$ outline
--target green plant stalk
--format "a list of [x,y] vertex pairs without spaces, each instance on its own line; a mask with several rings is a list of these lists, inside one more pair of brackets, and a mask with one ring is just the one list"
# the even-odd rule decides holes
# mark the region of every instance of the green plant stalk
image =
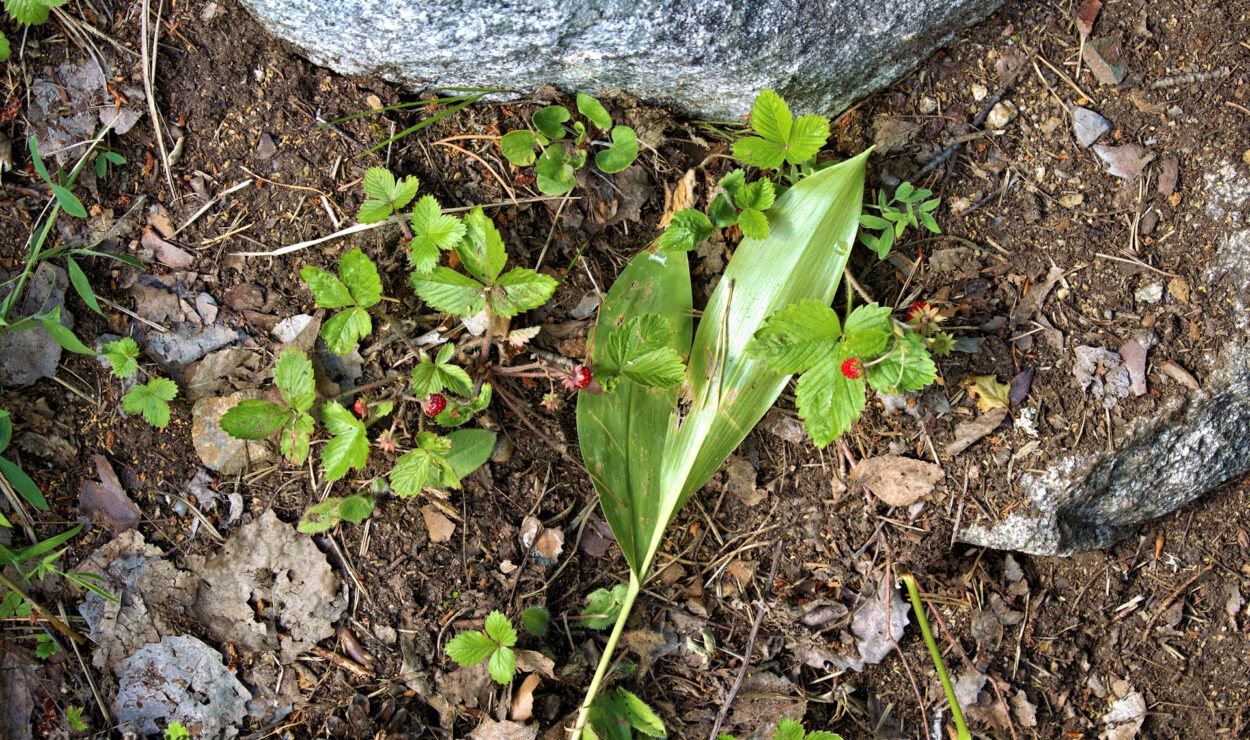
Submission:
[[636,598],[640,594],[642,585],[637,576],[631,571],[626,593],[620,605],[620,612],[613,629],[604,648],[602,656],[579,711],[572,733],[574,740],[581,737],[581,732],[585,725],[592,704],[597,695],[611,665],[616,646],[622,634]]
[[909,574],[900,575],[900,580],[906,585],[917,620],[950,706],[955,723],[959,740],[971,740],[971,736],[935,639],[928,622],[915,578]]

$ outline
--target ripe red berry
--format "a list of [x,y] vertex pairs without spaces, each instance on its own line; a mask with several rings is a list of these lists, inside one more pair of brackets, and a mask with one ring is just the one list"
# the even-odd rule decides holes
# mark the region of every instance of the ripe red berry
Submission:
[[841,363],[840,371],[846,378],[853,379],[858,379],[861,374],[861,367],[859,359],[855,358],[848,358]]
[[435,416],[442,412],[447,407],[447,401],[443,395],[436,393],[431,393],[421,403],[423,412],[428,415]]
[[918,300],[911,305],[906,313],[906,321],[913,321],[931,309],[930,303],[922,300]]
[[367,415],[368,409],[366,401],[362,398],[357,398],[353,405],[353,409],[357,416],[363,418]]
[[573,370],[573,386],[575,390],[581,390],[587,388],[591,381],[591,372],[586,366],[579,366]]

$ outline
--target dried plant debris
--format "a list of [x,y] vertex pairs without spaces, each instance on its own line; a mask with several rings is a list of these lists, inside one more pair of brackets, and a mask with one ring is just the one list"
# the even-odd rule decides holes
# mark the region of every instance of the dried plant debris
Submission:
[[[482,723],[468,735],[469,740],[534,740],[538,735],[538,730],[536,726],[529,726],[513,721],[496,721],[488,717],[483,717]],[[532,702],[532,693],[530,701]]]
[[106,580],[101,586],[117,599],[112,602],[90,591],[79,609],[89,628],[89,636],[95,644],[91,660],[99,668],[107,668],[117,674],[120,662],[144,645],[159,642],[163,637],[180,634],[178,621],[196,597],[198,580],[192,573],[180,570],[163,558],[160,549],[146,542],[141,534],[133,530],[121,534],[98,549],[81,565],[80,570],[100,575]]
[[16,645],[6,644],[4,650],[0,652],[0,730],[0,738],[30,738],[32,715],[35,709],[35,697],[42,693],[41,682],[44,678],[40,663],[32,652]]
[[1156,153],[1134,143],[1130,143],[1119,146],[1107,146],[1096,143],[1093,147],[1094,151],[1102,161],[1108,173],[1114,176],[1127,180],[1135,180],[1149,163],[1155,159]]
[[938,465],[911,458],[894,455],[887,455],[860,461],[851,472],[852,482],[865,488],[886,504],[892,506],[909,506],[930,492],[944,477],[943,469]]
[[141,648],[118,666],[119,686],[111,708],[120,731],[150,735],[160,733],[173,721],[179,721],[193,737],[229,738],[237,735],[236,727],[246,716],[246,702],[251,696],[225,664],[219,653],[197,638],[186,636],[171,636]]
[[1073,373],[1081,390],[1090,392],[1095,399],[1100,399],[1104,408],[1110,409],[1116,406],[1119,400],[1127,397],[1130,393],[1131,379],[1120,355],[1113,351],[1101,347],[1079,346],[1074,348]]
[[103,455],[95,454],[93,458],[99,481],[84,479],[81,486],[79,504],[80,513],[96,524],[107,527],[117,534],[133,529],[141,519],[142,513],[136,504],[129,498],[111,464]]
[[955,439],[942,450],[944,455],[957,455],[995,430],[1008,417],[1009,411],[1006,407],[998,407],[982,414],[975,419],[957,424],[955,428]]
[[281,521],[268,509],[259,519],[239,529],[214,556],[197,569],[203,581],[193,611],[212,637],[234,645],[244,652],[279,651],[283,664],[292,662],[313,645],[334,635],[332,624],[345,610],[345,600],[339,593],[339,582],[325,558],[310,538],[300,535],[293,526]]
[[727,718],[726,727],[740,736],[755,732],[762,728],[773,728],[783,719],[802,720],[806,712],[806,703],[799,688],[788,679],[770,672],[759,672],[749,677],[743,684]]
[[[28,385],[40,379],[54,376],[63,350],[42,325],[27,330],[0,334],[0,387]],[[73,329],[73,317],[64,305],[70,278],[64,269],[45,261],[39,263],[21,300],[17,314],[23,316],[41,315],[59,309],[62,324]],[[7,291],[0,287],[0,297]]]
[[852,615],[851,630],[858,640],[857,649],[865,664],[879,664],[890,652],[901,638],[908,623],[908,605],[901,596],[898,589],[883,579],[877,585],[876,592]]

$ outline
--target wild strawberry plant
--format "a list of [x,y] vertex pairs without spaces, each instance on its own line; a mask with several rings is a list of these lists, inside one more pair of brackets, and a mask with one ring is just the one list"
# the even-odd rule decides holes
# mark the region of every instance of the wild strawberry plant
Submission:
[[450,640],[445,648],[449,657],[462,666],[472,666],[487,660],[489,672],[493,680],[500,684],[505,685],[511,682],[516,670],[516,655],[513,649],[519,637],[510,620],[501,612],[493,611],[486,617],[483,631],[471,630],[463,631]]
[[260,399],[243,400],[224,414],[220,422],[222,429],[235,438],[249,440],[261,440],[278,434],[280,453],[293,465],[303,465],[309,455],[311,435],[315,424],[310,412],[316,400],[313,365],[303,352],[295,348],[287,348],[279,355],[274,368],[274,380],[282,399],[282,403]]
[[[593,149],[595,164],[600,171],[609,174],[624,171],[636,158],[639,150],[636,132],[628,126],[614,125],[612,117],[600,103],[591,96],[578,94],[575,104],[582,120],[578,120],[566,107],[557,105],[549,106],[534,113],[531,120],[535,130],[522,129],[509,132],[500,138],[500,152],[513,164],[520,167],[534,165],[537,185],[542,193],[559,196],[570,191],[576,186],[576,171],[585,165]],[[607,136],[607,140],[597,140],[592,135],[592,131]]]

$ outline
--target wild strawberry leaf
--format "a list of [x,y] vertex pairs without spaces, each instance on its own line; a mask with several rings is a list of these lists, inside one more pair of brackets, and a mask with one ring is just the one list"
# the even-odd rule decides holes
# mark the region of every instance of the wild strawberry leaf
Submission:
[[221,418],[219,424],[225,432],[236,439],[253,440],[265,439],[281,429],[292,417],[291,411],[280,404],[262,399],[245,399],[228,410]]
[[915,332],[906,331],[901,339],[895,340],[889,351],[878,361],[866,366],[866,380],[875,389],[882,393],[893,394],[922,389],[936,379],[936,367],[923,341]]
[[491,655],[488,665],[488,670],[493,680],[502,685],[508,684],[514,676],[516,668],[516,653],[509,647],[501,646]]
[[769,224],[766,215],[762,212],[753,208],[744,208],[738,216],[738,224],[744,236],[752,239],[761,240],[767,239],[769,232]]
[[467,230],[465,224],[453,215],[443,214],[440,206],[433,196],[426,195],[419,200],[413,210],[412,222],[413,240],[409,243],[410,261],[414,270],[420,273],[429,273],[436,265],[441,251],[454,249],[465,235]]
[[123,398],[123,410],[128,414],[141,414],[150,425],[159,428],[167,427],[170,419],[170,411],[168,402],[176,396],[178,388],[175,382],[167,378],[153,377],[144,385],[135,385]]
[[281,430],[279,436],[279,449],[281,454],[294,465],[302,465],[307,460],[310,450],[310,440],[314,427],[314,420],[310,414],[301,411],[292,416],[288,422]]
[[510,647],[516,644],[518,636],[516,631],[508,618],[500,612],[492,611],[486,619],[484,626],[485,634],[501,646]]
[[362,469],[367,461],[369,443],[366,429],[362,421],[358,419],[349,411],[335,401],[328,401],[321,407],[322,422],[333,437],[323,448],[321,457],[324,474],[327,480],[332,481],[342,478],[351,469]]
[[845,349],[848,357],[864,358],[874,358],[880,354],[893,334],[890,316],[892,312],[890,307],[873,303],[859,306],[848,316],[844,327],[845,341]]
[[297,411],[304,412],[310,410],[315,400],[314,375],[312,364],[301,350],[289,346],[279,356],[275,364],[274,375],[275,383],[288,406]]
[[846,357],[843,351],[826,356],[800,377],[796,387],[796,402],[808,432],[817,447],[821,449],[849,430],[867,403],[864,380],[847,378],[841,371],[841,363]]
[[632,318],[608,335],[606,356],[596,369],[597,376],[607,389],[615,388],[615,377],[625,377],[642,387],[653,388],[668,388],[680,384],[685,374],[685,364],[680,354],[670,345],[676,330],[669,320],[658,314],[643,314]]
[[429,480],[435,454],[427,450],[421,449],[415,449],[399,457],[390,476],[391,489],[399,496],[405,498],[418,496]]
[[509,318],[519,313],[537,308],[548,301],[558,285],[557,281],[549,276],[539,274],[529,268],[516,268],[501,276],[489,293],[491,308],[494,313],[502,317]]
[[357,217],[362,223],[378,223],[404,207],[414,198],[419,188],[417,177],[407,176],[398,181],[389,170],[379,167],[369,168],[365,175],[363,185],[367,198],[360,208]]
[[736,168],[726,175],[722,177],[718,184],[728,195],[730,199],[736,200],[739,190],[746,185],[746,171],[740,168]]
[[354,305],[355,301],[346,285],[336,276],[318,267],[311,265],[305,265],[300,272],[301,279],[307,283],[316,301],[317,306],[323,308],[341,308],[347,306]]
[[692,251],[699,243],[711,237],[713,229],[712,221],[700,211],[693,209],[684,209],[675,213],[665,230],[658,239],[659,248],[664,251]]
[[829,134],[829,121],[822,116],[806,115],[794,120],[787,105],[777,94],[770,90],[764,90],[757,97],[751,113],[751,126],[758,136],[739,139],[733,146],[733,155],[751,165],[764,169],[778,169],[786,162],[797,165],[811,159],[826,142]]
[[135,374],[138,368],[139,347],[133,339],[129,337],[122,338],[105,344],[102,349],[102,353],[111,364],[114,375],[120,378],[127,378]]
[[361,249],[357,248],[349,251],[341,257],[339,269],[341,279],[349,291],[356,304],[364,309],[379,303],[382,291],[381,281],[375,264]]
[[449,657],[458,664],[462,666],[473,666],[489,658],[495,651],[498,646],[496,642],[480,631],[466,631],[458,634],[449,641],[445,648]]
[[841,333],[840,323],[836,311],[814,299],[806,299],[775,312],[768,318],[747,347],[748,354],[761,360],[773,371],[786,375],[804,372],[813,366],[820,359],[831,354]]
[[446,343],[434,360],[424,359],[414,368],[411,377],[413,395],[422,398],[431,393],[437,393],[447,388],[458,395],[467,396],[472,393],[472,380],[464,369],[450,362],[455,347]]
[[734,204],[741,209],[754,209],[760,211],[769,210],[775,201],[775,189],[772,182],[766,179],[756,181],[743,185],[734,195]]
[[416,295],[437,311],[463,318],[471,317],[481,312],[485,301],[485,286],[470,277],[446,267],[437,267],[431,274],[423,276],[415,273],[410,275],[410,283]]
[[360,339],[370,334],[372,330],[371,318],[365,308],[353,307],[337,313],[323,324],[320,333],[332,353],[339,355],[348,355],[354,350]]
[[773,735],[774,740],[804,740],[805,731],[802,725],[798,722],[790,718],[784,718],[779,723]]

